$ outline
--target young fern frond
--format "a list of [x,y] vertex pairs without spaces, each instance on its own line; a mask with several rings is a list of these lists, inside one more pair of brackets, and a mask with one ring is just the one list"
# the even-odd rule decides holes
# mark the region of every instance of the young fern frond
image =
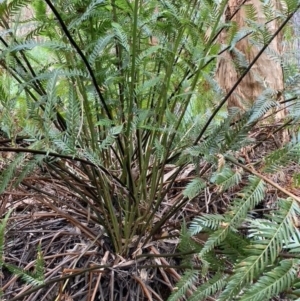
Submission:
[[250,114],[251,114],[247,122],[248,126],[249,125],[256,121],[270,110],[270,109],[275,108],[278,106],[278,103],[275,101],[269,98],[265,97],[262,96],[257,99],[252,108]]
[[187,185],[183,193],[183,195],[189,198],[190,199],[192,199],[198,195],[205,187],[206,186],[204,181],[200,178],[195,178]]
[[219,228],[224,221],[225,223],[225,218],[223,215],[217,214],[205,214],[205,215],[197,217],[192,221],[189,230],[190,235],[192,236],[199,233],[204,229],[204,230],[208,229],[215,230]]
[[221,171],[216,172],[212,175],[211,180],[213,183],[217,185],[219,193],[220,192],[225,191],[232,187],[236,185],[238,185],[241,180],[242,172],[241,170],[237,170],[233,171],[230,167],[224,166]]
[[249,185],[241,191],[242,198],[238,198],[233,200],[229,207],[228,213],[225,213],[226,220],[230,223],[231,227],[235,229],[240,226],[245,219],[247,215],[247,213],[263,200],[265,193],[265,185],[263,181],[259,178],[254,176],[249,176]]
[[33,274],[33,276],[39,280],[39,281],[44,282],[45,278],[44,276],[45,270],[45,263],[43,255],[41,249],[41,245],[39,244],[37,248],[37,257],[35,266],[35,270]]
[[69,147],[70,145],[71,153],[76,153],[76,144],[78,139],[80,135],[80,131],[82,130],[82,122],[83,122],[81,114],[82,109],[81,106],[79,99],[78,99],[73,87],[69,87],[69,95],[67,103],[66,121],[67,127],[68,143]]
[[188,270],[181,278],[179,282],[177,284],[177,290],[174,291],[169,298],[168,301],[178,301],[181,297],[185,295],[186,291],[192,287],[198,279],[199,271],[192,270]]
[[205,283],[199,286],[195,292],[193,292],[193,295],[186,300],[189,301],[194,301],[205,300],[206,297],[212,296],[216,294],[222,290],[225,287],[226,283],[226,276],[225,276],[221,274],[217,274],[212,278],[210,279]]
[[5,170],[0,177],[0,194],[2,194],[5,190],[15,175],[17,168],[18,167],[22,166],[26,156],[25,154],[17,154],[19,155],[15,155],[14,160],[10,163],[8,165]]
[[3,258],[4,260],[4,250],[5,236],[5,232],[8,220],[13,210],[14,209],[10,209],[6,214],[1,220],[0,225],[0,269],[1,269],[4,263]]
[[[10,272],[19,277],[28,284],[36,286],[44,283],[44,279],[43,275],[37,275],[36,273],[32,273],[24,270],[18,267],[11,264],[5,263],[5,268],[7,268]],[[40,271],[42,271],[44,273],[43,269],[40,269]]]
[[300,144],[295,142],[290,142],[290,143],[286,145],[281,148],[274,151],[264,159],[264,171],[267,172],[275,172],[284,166],[288,163],[294,161],[294,162],[298,162],[299,161],[300,151]]
[[211,233],[208,238],[199,254],[200,259],[201,258],[211,251],[216,247],[220,245],[226,238],[231,230],[228,223],[223,223],[220,228]]

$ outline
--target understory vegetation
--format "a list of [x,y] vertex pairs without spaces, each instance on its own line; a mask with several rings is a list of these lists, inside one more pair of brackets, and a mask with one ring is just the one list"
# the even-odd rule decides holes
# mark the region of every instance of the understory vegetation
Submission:
[[[269,46],[277,35],[293,40],[293,31],[290,21],[300,4],[294,0],[285,0],[279,10],[269,1],[262,2],[266,23],[260,24],[255,6],[247,2],[245,27],[240,28],[225,17],[228,1],[204,1],[48,0],[9,0],[0,2],[0,78],[0,203],[0,270],[1,292],[3,300],[190,300],[252,300],[300,300],[299,262],[300,240],[299,224],[300,200],[299,86],[300,82],[299,65],[286,56],[294,55],[286,50],[283,55],[271,52]],[[265,89],[253,104],[244,98],[245,109],[225,106],[238,85],[265,51],[274,60],[280,61],[285,75],[284,90],[273,90],[261,79]],[[237,59],[233,62],[241,76],[227,93],[220,87],[215,76],[219,57],[227,51],[233,51]],[[235,46],[246,37],[260,51],[251,62]],[[267,26],[274,19],[279,24],[275,34]],[[280,121],[274,117],[282,109],[287,113]],[[223,31],[227,31],[226,42],[219,42]]]

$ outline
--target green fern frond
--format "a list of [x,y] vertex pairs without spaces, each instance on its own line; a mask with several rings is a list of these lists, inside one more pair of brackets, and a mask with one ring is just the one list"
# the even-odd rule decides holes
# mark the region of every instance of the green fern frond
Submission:
[[221,143],[220,148],[220,153],[223,154],[227,152],[228,150],[232,151],[236,150],[240,150],[241,148],[253,143],[253,139],[249,138],[248,135],[249,128],[247,122],[246,114],[242,119],[233,126],[228,128],[224,136],[224,139]]
[[295,12],[295,10],[296,10],[298,6],[298,2],[293,0],[284,0],[283,2],[283,4],[284,2],[283,7],[287,9],[286,10],[285,12],[287,15],[293,12]]
[[298,228],[295,228],[294,231],[290,237],[289,243],[284,246],[284,249],[288,250],[289,253],[294,254],[298,254],[300,251],[300,232]]
[[263,200],[265,193],[265,185],[264,181],[259,178],[254,176],[249,176],[249,182],[248,186],[244,188],[241,192],[242,198],[234,199],[230,206],[229,210],[225,214],[226,217],[231,226],[236,229],[243,222],[247,215],[247,213]]
[[297,270],[299,266],[299,260],[288,259],[286,260],[282,260],[279,265],[258,279],[258,281],[251,286],[238,300],[241,301],[263,301],[268,300],[282,292],[292,287],[293,282],[297,276]]
[[14,1],[10,1],[7,6],[7,14],[12,16],[18,13],[19,13],[22,8],[27,6],[28,5],[28,1],[24,0],[12,0]]
[[14,187],[17,187],[26,176],[33,172],[34,169],[43,161],[44,157],[45,156],[40,155],[36,155],[35,157],[24,164],[23,168],[21,169],[17,179],[14,183]]
[[234,171],[230,168],[226,166],[219,172],[219,171],[213,174],[210,181],[217,185],[219,193],[220,192],[227,190],[232,187],[236,185],[241,181],[242,171],[240,170],[236,170]]
[[219,248],[223,250],[223,252],[222,252],[226,257],[226,258],[230,259],[230,262],[235,262],[237,258],[241,258],[247,255],[245,251],[248,246],[250,242],[250,240],[244,237],[239,233],[231,231],[230,230],[225,240],[220,244]]
[[70,31],[70,29],[80,26],[80,24],[90,18],[95,9],[101,4],[104,4],[105,1],[103,0],[92,0],[86,8],[83,14],[82,14],[70,23],[68,27]]
[[104,50],[113,40],[114,35],[113,34],[109,34],[104,37],[99,38],[91,53],[89,57],[89,62],[92,66],[93,65],[97,58],[97,57],[101,55],[101,54]]
[[192,199],[198,195],[205,187],[206,186],[204,181],[200,178],[195,178],[188,184],[187,185],[182,194],[190,199]]
[[162,46],[158,45],[157,45],[144,49],[146,50],[141,51],[141,53],[137,56],[136,61],[136,66],[140,66],[139,65],[149,61],[149,63],[151,62],[150,58],[155,56],[160,49],[162,49]]
[[[34,274],[17,267],[13,265],[6,263],[4,263],[4,265],[10,272],[19,277],[28,284],[36,286],[44,283],[43,277],[39,276],[41,275],[35,276]],[[42,277],[42,281],[41,279]]]
[[300,296],[300,280],[299,278],[295,280],[292,286],[288,291],[286,294],[286,298],[288,298],[288,300],[293,300],[300,301],[299,294]]
[[34,0],[30,2],[34,10],[34,16],[42,21],[44,17],[45,19],[47,8],[47,4],[42,1],[38,0]]
[[10,182],[14,176],[16,171],[23,163],[25,159],[25,155],[23,154],[20,154],[16,155],[13,161],[7,167],[2,174],[0,178],[0,194],[2,194],[5,190]]
[[[250,33],[252,33],[252,29],[247,28],[243,28],[234,34],[230,41],[230,51],[234,50],[234,48],[238,42],[248,36],[249,36]],[[238,53],[236,49],[234,53],[235,56],[240,58],[241,65],[245,68],[247,67],[248,63],[245,59],[245,58],[239,51]]]
[[0,269],[3,265],[4,253],[5,233],[5,232],[8,220],[13,210],[14,209],[9,209],[9,210],[6,214],[2,220],[1,218],[0,227]]
[[34,278],[37,278],[39,281],[44,282],[45,280],[45,274],[44,276],[45,270],[45,263],[41,249],[41,244],[39,244],[37,248],[37,257],[35,266],[35,270],[33,274]]
[[130,47],[128,42],[128,38],[126,33],[123,29],[120,24],[116,23],[112,23],[112,26],[114,31],[115,37],[119,42],[120,44],[127,52],[128,54],[130,51]]
[[[178,249],[182,252],[188,252],[192,250],[196,252],[197,252],[197,249],[200,253],[201,246],[198,244],[192,239],[186,224],[187,223],[183,222],[180,233],[180,241],[178,247]],[[189,255],[191,256],[185,256],[183,260],[188,264],[192,265],[192,260],[193,254]]]
[[284,166],[285,166],[289,163],[293,162],[298,162],[300,157],[300,143],[291,142],[281,148],[274,151],[264,159],[265,166],[264,167],[264,171],[267,172],[275,172],[279,170]]
[[145,96],[149,91],[151,89],[156,86],[157,87],[159,87],[159,85],[161,82],[162,78],[159,76],[155,77],[157,78],[153,78],[145,81],[138,86],[136,90],[136,94],[139,96]]
[[264,2],[262,6],[263,10],[263,13],[265,17],[266,21],[266,23],[267,23],[274,20],[275,18],[275,14],[276,12],[274,8],[273,2],[269,1],[271,2]]
[[245,6],[244,4],[243,7],[245,11],[246,18],[252,21],[253,22],[257,22],[257,11],[254,5],[252,4],[248,4],[248,2]]
[[48,48],[54,50],[58,50],[62,51],[62,50],[70,52],[74,52],[71,46],[62,42],[54,41],[50,41],[40,42],[33,40],[29,40],[22,43],[20,43],[14,44],[7,48],[3,52],[3,53],[0,57],[3,58],[9,53],[13,53],[25,50],[30,50],[36,47],[41,47]]
[[205,214],[205,215],[197,217],[192,221],[189,230],[190,235],[195,235],[203,230],[207,229],[216,230],[220,227],[223,222],[225,222],[225,218],[223,215],[217,214]]
[[293,216],[299,211],[299,206],[294,200],[279,200],[279,208],[276,215],[270,216],[270,220],[250,220],[251,228],[249,231],[252,244],[247,247],[245,251],[249,256],[245,258],[241,258],[235,268],[234,273],[229,279],[229,281],[225,289],[221,294],[219,298],[220,301],[226,301],[238,296],[242,288],[245,284],[252,283],[266,267],[274,262],[284,245],[288,245],[289,238],[294,232]]
[[226,238],[229,233],[230,229],[229,224],[225,224],[225,223],[219,228],[221,229],[216,230],[210,235],[209,235],[208,239],[205,243],[202,250],[200,251],[199,255],[200,259],[207,253],[213,250],[215,247],[220,245]]
[[58,98],[56,97],[58,96],[57,89],[58,75],[55,71],[51,79],[49,79],[46,90],[47,92],[47,98],[45,107],[43,117],[46,122],[48,121],[51,123],[52,123],[55,117],[57,101]]
[[106,137],[102,142],[101,140],[100,146],[99,144],[100,149],[108,149],[115,141],[117,136],[122,132],[123,128],[122,124],[117,126],[111,127],[108,132]]
[[67,106],[66,117],[65,117],[67,125],[68,140],[68,144],[69,144],[72,150],[72,153],[76,152],[75,151],[77,140],[80,134],[80,124],[82,120],[80,103],[76,96],[75,90],[71,87],[69,89],[69,96],[67,102]]
[[266,113],[272,108],[276,108],[278,105],[279,104],[275,101],[264,97],[259,97],[255,102],[251,110],[250,117],[247,123],[249,125],[252,123],[256,121]]
[[219,292],[225,287],[226,283],[226,276],[225,276],[221,274],[217,274],[212,278],[210,279],[206,282],[198,287],[191,297],[188,298],[187,301],[195,301],[204,300],[208,297],[215,295]]
[[184,296],[188,289],[189,289],[194,285],[198,278],[199,272],[200,271],[191,270],[187,270],[181,278],[179,282],[178,281],[177,286],[171,295],[168,299],[168,301],[177,301]]

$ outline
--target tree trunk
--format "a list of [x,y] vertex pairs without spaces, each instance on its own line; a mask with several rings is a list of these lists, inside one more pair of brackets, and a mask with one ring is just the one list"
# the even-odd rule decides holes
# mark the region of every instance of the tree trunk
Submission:
[[[278,101],[282,100],[282,92],[284,87],[283,76],[283,72],[281,66],[280,61],[272,59],[268,54],[271,51],[280,54],[281,50],[281,42],[282,38],[280,34],[274,38],[266,52],[262,54],[228,100],[228,108],[237,107],[243,110],[253,104],[262,93],[268,89],[272,91],[270,97]],[[231,20],[236,23],[239,29],[245,27],[246,5],[252,4],[257,13],[257,22],[263,26],[266,25],[272,34],[277,30],[278,26],[277,21],[267,22],[263,12],[262,5],[259,0],[251,0],[239,8],[240,4],[238,0],[229,0],[226,14],[226,18]],[[227,94],[239,78],[243,71],[235,66],[237,52],[233,51],[226,51],[220,58],[218,62],[217,75],[217,81]],[[251,63],[260,50],[250,40],[250,35],[237,43],[235,48],[243,54],[248,64]],[[274,116],[275,121],[283,120],[285,113],[285,109],[278,111]],[[223,31],[220,38],[222,43],[225,43],[228,33]],[[274,8],[280,4],[275,3],[276,0],[272,0],[274,3]],[[287,137],[285,133],[283,138],[286,142]],[[237,14],[235,13],[238,8]]]

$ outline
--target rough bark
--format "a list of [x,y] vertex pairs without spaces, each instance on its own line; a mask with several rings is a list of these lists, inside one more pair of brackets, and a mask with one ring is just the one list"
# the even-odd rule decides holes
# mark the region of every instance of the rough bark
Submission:
[[[228,107],[238,107],[244,110],[246,106],[250,106],[267,87],[273,90],[275,99],[279,100],[283,87],[283,73],[280,63],[270,58],[265,52],[254,65],[239,85],[228,101]],[[228,51],[219,58],[217,73],[217,79],[226,94],[230,90],[241,74],[234,64],[234,53]],[[245,5],[243,5],[238,9],[240,5],[239,0],[229,0],[229,2],[226,17],[237,23],[238,28],[241,28],[245,26]],[[245,38],[236,44],[236,48],[245,55],[248,63],[251,62],[260,50],[256,46],[252,44],[249,38]],[[264,25],[266,22],[264,15],[262,12],[261,2],[258,0],[251,0],[257,11],[257,22]],[[280,53],[281,49],[281,36],[276,36],[269,47],[273,51]],[[277,28],[276,20],[267,24],[270,31],[274,33]],[[222,43],[225,43],[227,33],[223,31],[220,38]],[[276,119],[281,119],[286,112],[282,111],[276,114]],[[237,9],[238,11],[232,18],[232,16]]]

